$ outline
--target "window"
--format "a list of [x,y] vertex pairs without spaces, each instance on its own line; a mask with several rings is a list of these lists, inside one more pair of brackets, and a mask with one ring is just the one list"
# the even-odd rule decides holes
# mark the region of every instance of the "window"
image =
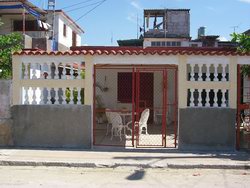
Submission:
[[128,72],[119,72],[118,75],[118,86],[117,91],[118,93],[117,98],[118,102],[125,103],[131,103],[132,101],[132,73]]
[[[36,20],[32,20],[28,21],[25,21],[25,31],[37,31],[41,30],[38,26],[38,24]],[[21,20],[14,20],[13,23],[13,31],[23,31],[23,21]]]
[[65,23],[63,26],[63,36],[66,37],[67,35],[67,27]]
[[162,42],[162,46],[165,46],[166,43],[164,42]]
[[151,42],[151,46],[156,46],[156,42]]
[[77,36],[75,32],[73,30],[72,32],[72,45],[74,48],[77,44],[77,39],[76,41],[77,37]]
[[156,46],[161,46],[161,42],[156,42]]
[[171,46],[171,42],[167,42],[167,45],[165,46]]
[[172,46],[176,46],[176,42],[172,42]]
[[177,46],[181,46],[181,42],[176,42]]

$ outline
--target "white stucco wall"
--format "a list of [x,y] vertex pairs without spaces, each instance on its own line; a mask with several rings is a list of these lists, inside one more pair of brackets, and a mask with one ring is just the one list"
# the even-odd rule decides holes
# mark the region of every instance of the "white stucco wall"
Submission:
[[[77,36],[76,38],[76,42],[77,46],[80,46],[81,44],[81,35],[77,32],[75,27],[70,23],[68,19],[67,19],[59,13],[57,13],[55,19],[55,33],[57,33],[56,37],[56,41],[61,44],[69,48],[72,46],[72,31],[75,31]],[[65,23],[67,28],[66,36],[63,35],[63,29]]]

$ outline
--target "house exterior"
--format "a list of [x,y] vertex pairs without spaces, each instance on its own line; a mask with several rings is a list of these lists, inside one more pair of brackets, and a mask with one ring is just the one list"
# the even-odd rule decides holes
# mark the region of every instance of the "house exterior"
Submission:
[[[15,53],[13,57],[13,107],[20,109],[16,111],[15,116],[23,116],[23,109],[32,108],[29,112],[35,117],[36,110],[47,108],[69,109],[74,106],[75,117],[91,117],[91,122],[89,126],[84,124],[84,127],[89,127],[88,142],[93,146],[152,147],[170,147],[182,149],[189,149],[231,150],[247,147],[250,147],[242,144],[247,135],[241,124],[240,114],[246,117],[250,108],[246,101],[241,104],[240,99],[245,95],[241,91],[247,85],[241,85],[239,67],[250,63],[249,53],[239,53],[233,49],[213,48],[156,48],[150,47],[146,48],[130,47],[74,47],[70,51],[60,52],[48,52],[36,50],[25,50],[19,53]],[[106,124],[105,109],[120,114],[124,124],[132,120],[132,135],[125,132],[121,141],[115,137],[113,140],[110,136],[110,130]],[[145,109],[149,109],[150,113],[147,123],[148,134],[139,134],[133,122],[140,120],[140,115]],[[48,67],[47,76],[35,74],[34,65],[40,65],[42,74],[44,67]],[[71,134],[76,125],[82,124],[79,119],[79,123],[75,121],[61,130],[68,130],[66,134]],[[27,129],[23,129],[23,134],[18,137],[17,145],[22,146],[27,136]],[[39,140],[34,136],[32,142],[40,146],[43,145],[48,135],[46,133],[44,140]],[[91,110],[87,113],[77,109],[83,106],[89,106]],[[27,118],[22,124],[36,125],[35,121],[30,122]],[[84,63],[85,78],[80,77],[82,67]],[[40,135],[39,129],[34,129],[33,135]],[[67,121],[68,116],[60,116],[61,121]],[[18,125],[18,118],[14,118],[14,127]],[[47,118],[44,126],[48,125],[52,130]],[[67,96],[66,89],[70,91],[71,95]],[[69,74],[66,73],[66,68],[70,68]],[[77,131],[73,134],[77,135],[81,133]],[[21,72],[22,66],[26,68]],[[41,94],[37,96],[39,90]]]
[[[68,50],[72,46],[81,46],[81,34],[85,32],[64,12],[61,10],[55,10],[55,18],[53,18],[54,12],[53,10],[44,10],[37,7],[28,1],[12,0],[4,0],[0,2],[0,12],[1,20],[4,24],[0,26],[0,34],[2,35],[14,32],[17,32],[23,34],[24,40],[24,48],[38,48],[44,50],[52,50]],[[52,31],[54,27],[54,31]]]

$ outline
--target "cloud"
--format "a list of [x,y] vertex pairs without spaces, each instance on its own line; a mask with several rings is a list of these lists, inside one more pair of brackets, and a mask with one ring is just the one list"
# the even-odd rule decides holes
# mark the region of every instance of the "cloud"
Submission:
[[137,24],[137,15],[133,13],[130,13],[127,17],[126,19],[131,22],[135,24]]
[[138,2],[134,1],[133,1],[129,4],[131,5],[135,8],[140,11],[144,9],[143,8]]
[[211,11],[216,12],[216,9],[213,7],[210,6],[206,7],[206,8]]
[[238,0],[238,1],[246,3],[250,3],[250,0]]
[[222,36],[220,36],[219,39],[221,41],[228,41],[228,39],[226,37]]

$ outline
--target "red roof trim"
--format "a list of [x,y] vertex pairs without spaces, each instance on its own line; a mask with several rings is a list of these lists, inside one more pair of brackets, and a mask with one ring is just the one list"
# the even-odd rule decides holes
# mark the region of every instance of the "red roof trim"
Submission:
[[242,56],[250,56],[250,52],[246,53],[237,52],[236,49],[230,48],[214,48],[180,47],[149,47],[145,48],[137,47],[108,47],[98,46],[100,47],[94,46],[83,46],[81,47],[72,47],[71,50],[63,52],[60,51],[50,52],[40,50],[28,49],[24,49],[23,51],[14,53],[14,55],[81,55],[79,54],[88,55],[142,55],[148,55],[146,54],[155,55],[200,55],[207,56],[205,55],[215,56],[213,55],[222,56],[226,56],[230,55],[235,56],[237,55]]

